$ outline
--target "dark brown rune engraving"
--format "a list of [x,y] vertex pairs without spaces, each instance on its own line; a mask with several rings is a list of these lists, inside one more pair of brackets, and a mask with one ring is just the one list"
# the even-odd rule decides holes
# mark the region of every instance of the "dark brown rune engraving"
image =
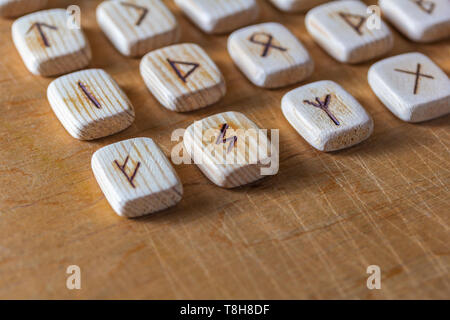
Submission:
[[[170,65],[174,70],[179,78],[185,83],[187,82],[187,78],[201,65],[197,63],[187,62],[177,61],[167,58],[167,60]],[[178,65],[184,65],[191,66],[190,70],[187,72],[183,74],[181,70],[176,66]]]
[[227,149],[227,153],[231,152],[234,146],[236,145],[238,138],[237,136],[229,137],[230,138],[225,138],[227,130],[229,127],[230,126],[226,123],[221,126],[220,134],[217,139],[216,142],[216,144],[220,144],[221,143],[226,144],[227,142],[231,142],[230,143]]
[[417,94],[419,86],[420,77],[426,77],[424,78],[434,79],[434,77],[430,75],[424,74],[421,73],[421,65],[419,62],[417,65],[416,71],[414,72],[406,70],[396,69],[394,69],[395,71],[404,73],[412,75],[415,75],[415,82],[413,94]]
[[[271,48],[276,49],[282,51],[287,51],[287,48],[285,48],[273,44],[274,37],[270,34],[262,32],[258,32],[253,34],[252,35],[249,39],[250,42],[263,46],[264,46],[263,50],[260,57],[264,57],[268,56],[268,54]],[[261,41],[256,38],[259,36],[264,36],[266,41]]]
[[38,22],[34,22],[36,23],[32,24],[26,33],[27,34],[34,28],[36,28],[43,42],[46,47],[50,47],[50,44],[46,35],[43,30],[43,27],[45,27],[52,30],[57,30],[58,28],[54,26],[44,23]]
[[132,188],[136,188],[135,183],[134,185],[134,180],[139,169],[141,164],[141,162],[138,162],[136,166],[132,175],[130,177],[127,173],[126,170],[126,166],[129,159],[129,156],[127,156],[123,165],[120,165],[118,161],[116,160],[114,160],[114,162],[119,169],[124,175],[132,187]]
[[333,122],[338,126],[340,125],[340,123],[337,119],[331,112],[329,109],[329,105],[331,100],[331,95],[328,94],[325,98],[324,101],[320,101],[320,100],[317,96],[315,99],[317,103],[306,100],[303,101],[303,102],[313,106],[319,108],[324,111]]
[[141,11],[141,14],[137,21],[135,23],[136,26],[139,26],[148,14],[149,10],[145,7],[130,3],[125,2],[121,2],[121,5],[125,6]]
[[101,105],[98,101],[94,96],[94,95],[90,93],[86,86],[80,81],[78,81],[78,85],[81,89],[87,98],[94,104],[96,108],[101,109]]
[[[367,17],[361,15],[348,13],[343,12],[339,12],[339,16],[350,26],[356,31],[358,35],[362,36],[363,34],[362,30],[361,29],[365,22],[367,18]],[[357,23],[354,22],[355,18],[357,21]]]
[[432,14],[434,10],[436,5],[434,2],[425,0],[413,0],[414,4],[415,2],[419,8],[425,12],[429,14]]

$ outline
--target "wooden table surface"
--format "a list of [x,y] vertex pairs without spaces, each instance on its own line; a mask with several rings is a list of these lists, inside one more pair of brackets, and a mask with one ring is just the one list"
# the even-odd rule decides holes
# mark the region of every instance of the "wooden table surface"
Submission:
[[[92,47],[94,57],[90,67],[103,68],[113,76],[128,94],[136,109],[136,121],[130,128],[119,134],[91,142],[74,140],[63,128],[47,103],[46,89],[52,79],[33,76],[25,68],[12,42],[10,33],[12,21],[0,19],[0,298],[86,298],[215,299],[219,298],[310,299],[331,299],[450,298],[449,218],[450,150],[449,116],[420,124],[408,124],[397,119],[378,101],[367,83],[367,70],[374,61],[357,65],[338,64],[316,45],[305,30],[304,15],[282,14],[263,0],[259,22],[276,21],[283,23],[301,39],[316,61],[316,70],[308,82],[329,79],[339,83],[359,100],[375,120],[374,135],[361,145],[339,152],[325,153],[314,150],[294,130],[283,117],[280,106],[281,96],[298,85],[276,90],[255,88],[234,66],[226,50],[227,36],[206,36],[183,17],[172,1],[167,1],[182,26],[182,41],[199,43],[207,51],[225,75],[228,91],[224,99],[212,107],[186,114],[171,112],[159,105],[145,86],[139,74],[139,60],[122,57],[109,43],[97,25],[94,12],[99,0],[80,0],[82,23]],[[280,169],[278,174],[250,186],[229,190],[216,187],[193,165],[175,166],[184,185],[185,193],[179,205],[167,211],[136,220],[130,220],[117,216],[110,207],[95,180],[90,165],[91,155],[100,147],[131,137],[152,137],[168,155],[177,142],[171,141],[171,132],[177,128],[185,128],[195,120],[227,110],[241,111],[263,128],[280,129]],[[450,43],[445,41],[426,45],[414,44],[395,32],[395,46],[390,55],[419,51],[429,56],[449,75],[450,71]],[[70,265],[80,265],[82,290],[66,289],[66,268]],[[382,290],[367,290],[368,265],[380,265],[382,277]],[[62,1],[64,7],[77,1]]]

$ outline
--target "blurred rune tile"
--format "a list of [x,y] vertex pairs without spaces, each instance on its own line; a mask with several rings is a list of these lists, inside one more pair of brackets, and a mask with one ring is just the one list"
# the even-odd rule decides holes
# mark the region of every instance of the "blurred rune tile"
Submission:
[[259,14],[259,8],[256,0],[235,0],[231,1],[227,0],[175,0],[175,2],[190,19],[194,23],[202,30],[207,33],[217,34],[220,33],[226,33],[251,23],[256,20]]
[[91,59],[91,52],[88,41],[81,30],[69,28],[67,24],[67,17],[66,10],[60,9],[51,9],[30,14],[18,19],[13,23],[12,30],[12,34],[15,45],[29,71],[36,75],[51,76],[63,74],[86,67],[89,63]]
[[282,11],[291,12],[304,12],[316,6],[329,1],[331,0],[270,0],[272,4]]
[[91,140],[114,134],[127,128],[131,125],[134,120],[134,110],[130,101],[126,95],[110,75],[100,69],[90,69],[69,74],[56,79],[48,87],[47,94],[50,105],[58,118],[67,131],[75,138],[82,140]]
[[436,118],[450,113],[450,81],[447,75],[430,59],[426,56],[420,53],[408,53],[385,59],[374,64],[370,69],[368,75],[368,81],[373,91],[388,109],[399,118],[405,121],[412,122],[420,122]]
[[247,77],[251,82],[260,87],[275,88],[284,86],[301,81],[305,79],[312,74],[314,67],[314,63],[308,52],[297,38],[286,28],[280,24],[276,23],[264,23],[243,28],[234,32],[229,36],[228,43],[228,51],[234,62]]
[[99,25],[107,37],[118,51],[125,56],[136,57],[140,57],[152,50],[160,48],[177,42],[179,38],[179,28],[175,17],[165,5],[159,0],[122,0],[118,1],[104,1],[96,8],[97,20]]
[[141,74],[148,88],[159,102],[165,107],[170,110],[180,112],[185,112],[194,110],[208,106],[217,102],[225,95],[226,89],[225,81],[219,69],[203,49],[197,45],[185,43],[183,44],[174,45],[153,51],[143,57],[140,66]]
[[386,24],[381,20],[379,27],[369,23],[369,19],[368,7],[360,1],[348,0],[344,1],[335,1],[321,5],[310,10],[306,15],[305,22],[307,30],[317,43],[329,54],[338,61],[348,63],[357,63],[369,60],[383,55],[392,49],[394,40],[391,32]]
[[287,120],[306,141],[315,148],[321,151],[334,151],[353,146],[367,139],[371,134],[373,130],[373,122],[370,116],[356,99],[335,82],[331,81],[319,81],[300,87],[289,92],[282,98],[282,111]]
[[166,209],[175,205],[181,200],[183,193],[183,187],[172,165],[156,143],[151,138],[134,138],[109,145],[100,149],[94,153],[91,163],[93,172],[97,181],[107,200],[118,215],[130,218],[134,218]]

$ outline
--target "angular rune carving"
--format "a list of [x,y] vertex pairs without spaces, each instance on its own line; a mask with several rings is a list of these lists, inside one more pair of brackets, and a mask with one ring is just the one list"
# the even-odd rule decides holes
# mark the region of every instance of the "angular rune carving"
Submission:
[[130,177],[127,173],[126,170],[126,166],[128,162],[129,158],[129,156],[127,156],[123,165],[120,165],[118,161],[116,160],[114,160],[114,162],[119,169],[124,175],[132,187],[132,188],[136,188],[134,181],[135,178],[139,168],[140,168],[141,162],[138,162],[136,166],[132,175]]
[[305,103],[313,106],[319,108],[324,111],[333,122],[338,126],[340,125],[340,123],[337,119],[332,113],[329,109],[329,105],[331,100],[331,95],[327,94],[324,100],[325,101],[319,101],[321,100],[317,97],[315,98],[316,102],[312,102],[307,100],[302,101]]
[[[187,78],[201,65],[197,63],[188,62],[176,61],[167,58],[167,60],[170,65],[174,70],[179,78],[185,83],[187,82]],[[182,65],[191,66],[191,69],[187,72],[183,74],[181,70],[176,66],[178,65]]]
[[101,109],[101,105],[92,93],[90,93],[86,86],[80,81],[78,81],[78,85],[88,99],[94,104],[96,108]]
[[[249,39],[250,42],[263,46],[264,46],[263,50],[260,57],[264,57],[268,56],[268,54],[271,48],[276,49],[282,51],[287,51],[287,48],[285,48],[273,44],[274,37],[270,34],[262,32],[258,32],[253,34],[252,35]],[[264,36],[266,40],[265,42],[257,39],[258,36]]]
[[417,94],[419,86],[420,77],[426,77],[424,78],[434,79],[434,77],[430,75],[424,74],[421,73],[421,67],[422,67],[420,63],[418,63],[417,66],[416,71],[414,72],[406,70],[396,69],[394,69],[395,71],[408,74],[413,75],[417,78],[415,78],[415,83],[413,93],[416,94]]
[[225,138],[227,130],[229,127],[230,126],[226,123],[222,125],[220,132],[220,134],[217,139],[216,142],[217,145],[221,143],[225,143],[230,142],[230,143],[227,149],[227,153],[231,152],[234,146],[236,145],[238,138],[237,136],[233,136],[228,138]]
[[[350,26],[362,37],[363,33],[361,29],[367,19],[367,17],[360,15],[342,12],[339,12],[339,16]],[[358,21],[356,24],[354,20]]]
[[36,28],[43,42],[46,47],[50,47],[51,46],[45,33],[43,30],[44,27],[53,30],[57,30],[58,28],[54,26],[44,23],[38,22],[34,22],[36,23],[32,24],[26,33],[27,34],[34,28]]
[[413,0],[414,4],[415,2],[419,8],[425,12],[429,14],[432,14],[434,10],[436,5],[434,2],[426,0]]
[[137,21],[135,23],[136,26],[139,26],[148,14],[149,10],[145,7],[130,3],[125,2],[121,2],[121,5],[129,7],[137,10],[141,12],[141,14]]

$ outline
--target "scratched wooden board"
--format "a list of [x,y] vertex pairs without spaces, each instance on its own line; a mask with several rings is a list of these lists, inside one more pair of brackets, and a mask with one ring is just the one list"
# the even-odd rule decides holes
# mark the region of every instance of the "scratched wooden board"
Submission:
[[[407,124],[395,118],[377,99],[370,89],[366,77],[370,62],[353,66],[337,63],[315,44],[305,30],[303,15],[281,14],[263,0],[260,22],[277,21],[287,25],[302,41],[316,61],[316,72],[307,82],[328,79],[338,82],[359,100],[375,119],[375,132],[369,140],[348,150],[327,154],[316,151],[299,136],[283,117],[280,107],[281,96],[297,86],[274,90],[256,88],[236,69],[226,51],[226,36],[206,36],[185,19],[170,0],[170,5],[182,25],[182,41],[199,43],[209,53],[226,77],[228,88],[227,96],[214,106],[186,114],[178,114],[162,108],[147,90],[139,74],[139,60],[125,58],[114,50],[96,24],[94,10],[99,0],[81,0],[82,21],[93,50],[94,58],[90,66],[104,69],[114,77],[130,97],[136,109],[136,121],[130,128],[119,134],[92,142],[79,142],[65,132],[46,101],[46,89],[51,80],[31,75],[24,66],[12,43],[10,32],[12,20],[0,20],[0,283],[0,298],[315,298],[450,298],[449,260],[449,153],[449,116],[420,124]],[[91,155],[100,147],[125,139],[142,136],[153,138],[168,155],[175,144],[170,138],[174,129],[188,127],[193,121],[217,113],[230,110],[241,111],[262,128],[280,128],[280,172],[254,185],[227,191],[212,185],[193,164],[175,167],[185,187],[184,199],[173,209],[143,219],[129,220],[117,216],[110,207],[95,180],[90,167]],[[428,54],[448,75],[450,71],[450,42],[421,45],[410,42],[395,32],[395,46],[390,55],[418,51]],[[370,291],[366,286],[366,267],[373,264],[380,265],[382,273],[382,289]],[[82,273],[82,289],[70,291],[66,288],[66,267],[73,264],[79,265]],[[62,1],[65,7],[75,1]]]

